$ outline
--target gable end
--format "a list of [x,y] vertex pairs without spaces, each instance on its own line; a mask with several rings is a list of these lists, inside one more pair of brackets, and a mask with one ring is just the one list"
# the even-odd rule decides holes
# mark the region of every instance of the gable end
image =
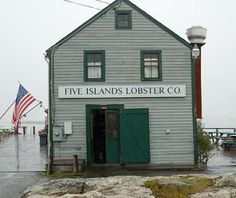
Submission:
[[178,35],[171,30],[155,19],[144,11],[128,0],[117,0],[115,1],[106,7],[101,11],[88,20],[80,26],[64,37],[55,44],[48,49],[46,51],[48,57],[50,57],[51,52],[52,50],[57,48],[58,47],[85,28],[89,25],[107,12],[122,1],[141,14],[150,21],[162,29],[178,41],[190,49],[192,49],[192,46],[188,42]]

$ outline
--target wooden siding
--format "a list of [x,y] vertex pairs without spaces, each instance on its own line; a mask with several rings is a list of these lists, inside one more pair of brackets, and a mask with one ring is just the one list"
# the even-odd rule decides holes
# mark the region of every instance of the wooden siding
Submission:
[[[69,135],[65,142],[55,143],[54,149],[55,159],[66,159],[71,158],[73,154],[78,154],[80,158],[86,158],[86,104],[108,105],[109,104],[124,104],[125,108],[148,108],[150,120],[150,144],[151,164],[194,164],[193,132],[192,105],[191,70],[191,50],[136,11],[132,9],[132,30],[115,30],[115,11],[112,9],[73,37],[61,45],[55,52],[54,67],[54,89],[52,110],[55,119],[54,125],[63,125],[63,121],[68,120],[72,120],[73,130],[73,135]],[[69,85],[93,85],[130,84],[186,84],[187,90],[187,97],[183,98],[148,98],[118,99],[58,99],[58,86]],[[83,59],[83,54],[84,50],[105,50],[106,70],[106,81],[97,83],[89,82],[84,82]],[[140,74],[140,50],[162,50],[162,81],[156,82],[142,82]],[[131,10],[131,9],[126,3],[122,2],[121,5],[117,6],[117,10]],[[170,134],[166,134],[166,129],[171,129]]]

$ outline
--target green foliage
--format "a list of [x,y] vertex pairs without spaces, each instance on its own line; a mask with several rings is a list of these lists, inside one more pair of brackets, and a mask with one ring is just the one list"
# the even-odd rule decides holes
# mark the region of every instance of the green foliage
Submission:
[[[187,198],[191,195],[197,193],[203,192],[209,187],[214,185],[214,180],[209,178],[197,176],[187,176],[183,177],[169,178],[169,183],[168,181],[164,183],[160,180],[153,180],[145,182],[145,187],[150,188],[154,196],[154,197],[159,198],[175,198],[173,197],[180,198]],[[174,182],[175,180],[176,184],[174,184],[173,180]],[[175,185],[177,184],[179,184],[180,185]]]
[[198,164],[200,167],[204,167],[207,166],[207,162],[208,162],[210,156],[210,152],[214,149],[214,145],[211,143],[210,136],[204,133],[203,129],[198,124],[197,131],[197,144],[198,160]]

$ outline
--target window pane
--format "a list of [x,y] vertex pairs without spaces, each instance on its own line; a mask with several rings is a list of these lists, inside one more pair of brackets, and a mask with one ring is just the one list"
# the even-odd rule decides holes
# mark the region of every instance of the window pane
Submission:
[[88,78],[101,78],[101,67],[88,67]]
[[122,22],[124,19],[123,20],[123,15],[122,14],[118,14],[118,16],[117,17],[119,18],[117,18],[118,22]]
[[89,63],[94,62],[93,54],[87,54],[87,62]]
[[152,77],[151,74],[151,67],[145,67],[145,78],[149,78]]
[[152,67],[152,76],[150,77],[157,78],[158,76],[158,68],[156,67]]
[[123,27],[128,27],[129,25],[129,21],[123,21]]
[[107,138],[110,139],[114,139],[118,138],[119,134],[118,136],[118,113],[114,112],[110,113],[108,113],[107,116]]
[[123,14],[123,19],[124,21],[128,21],[129,19],[129,14]]
[[101,54],[94,54],[94,62],[101,62],[102,58]]

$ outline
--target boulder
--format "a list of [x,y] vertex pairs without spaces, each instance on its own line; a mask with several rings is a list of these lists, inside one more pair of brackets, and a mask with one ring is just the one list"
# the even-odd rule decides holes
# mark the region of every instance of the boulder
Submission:
[[26,197],[34,197],[30,195],[35,195],[54,196],[59,196],[67,194],[80,194],[84,192],[85,184],[85,182],[78,179],[60,179],[56,180],[52,180],[44,184],[37,186],[36,186],[29,188],[23,192],[21,197],[23,198]]
[[144,187],[144,182],[148,179],[144,177],[134,176],[118,176],[114,177],[99,178],[79,179],[65,179],[51,180],[51,181],[41,185],[29,188],[23,192],[22,198],[53,198],[57,197],[64,198],[125,198],[123,197],[130,198],[153,198],[152,194],[150,189]]

